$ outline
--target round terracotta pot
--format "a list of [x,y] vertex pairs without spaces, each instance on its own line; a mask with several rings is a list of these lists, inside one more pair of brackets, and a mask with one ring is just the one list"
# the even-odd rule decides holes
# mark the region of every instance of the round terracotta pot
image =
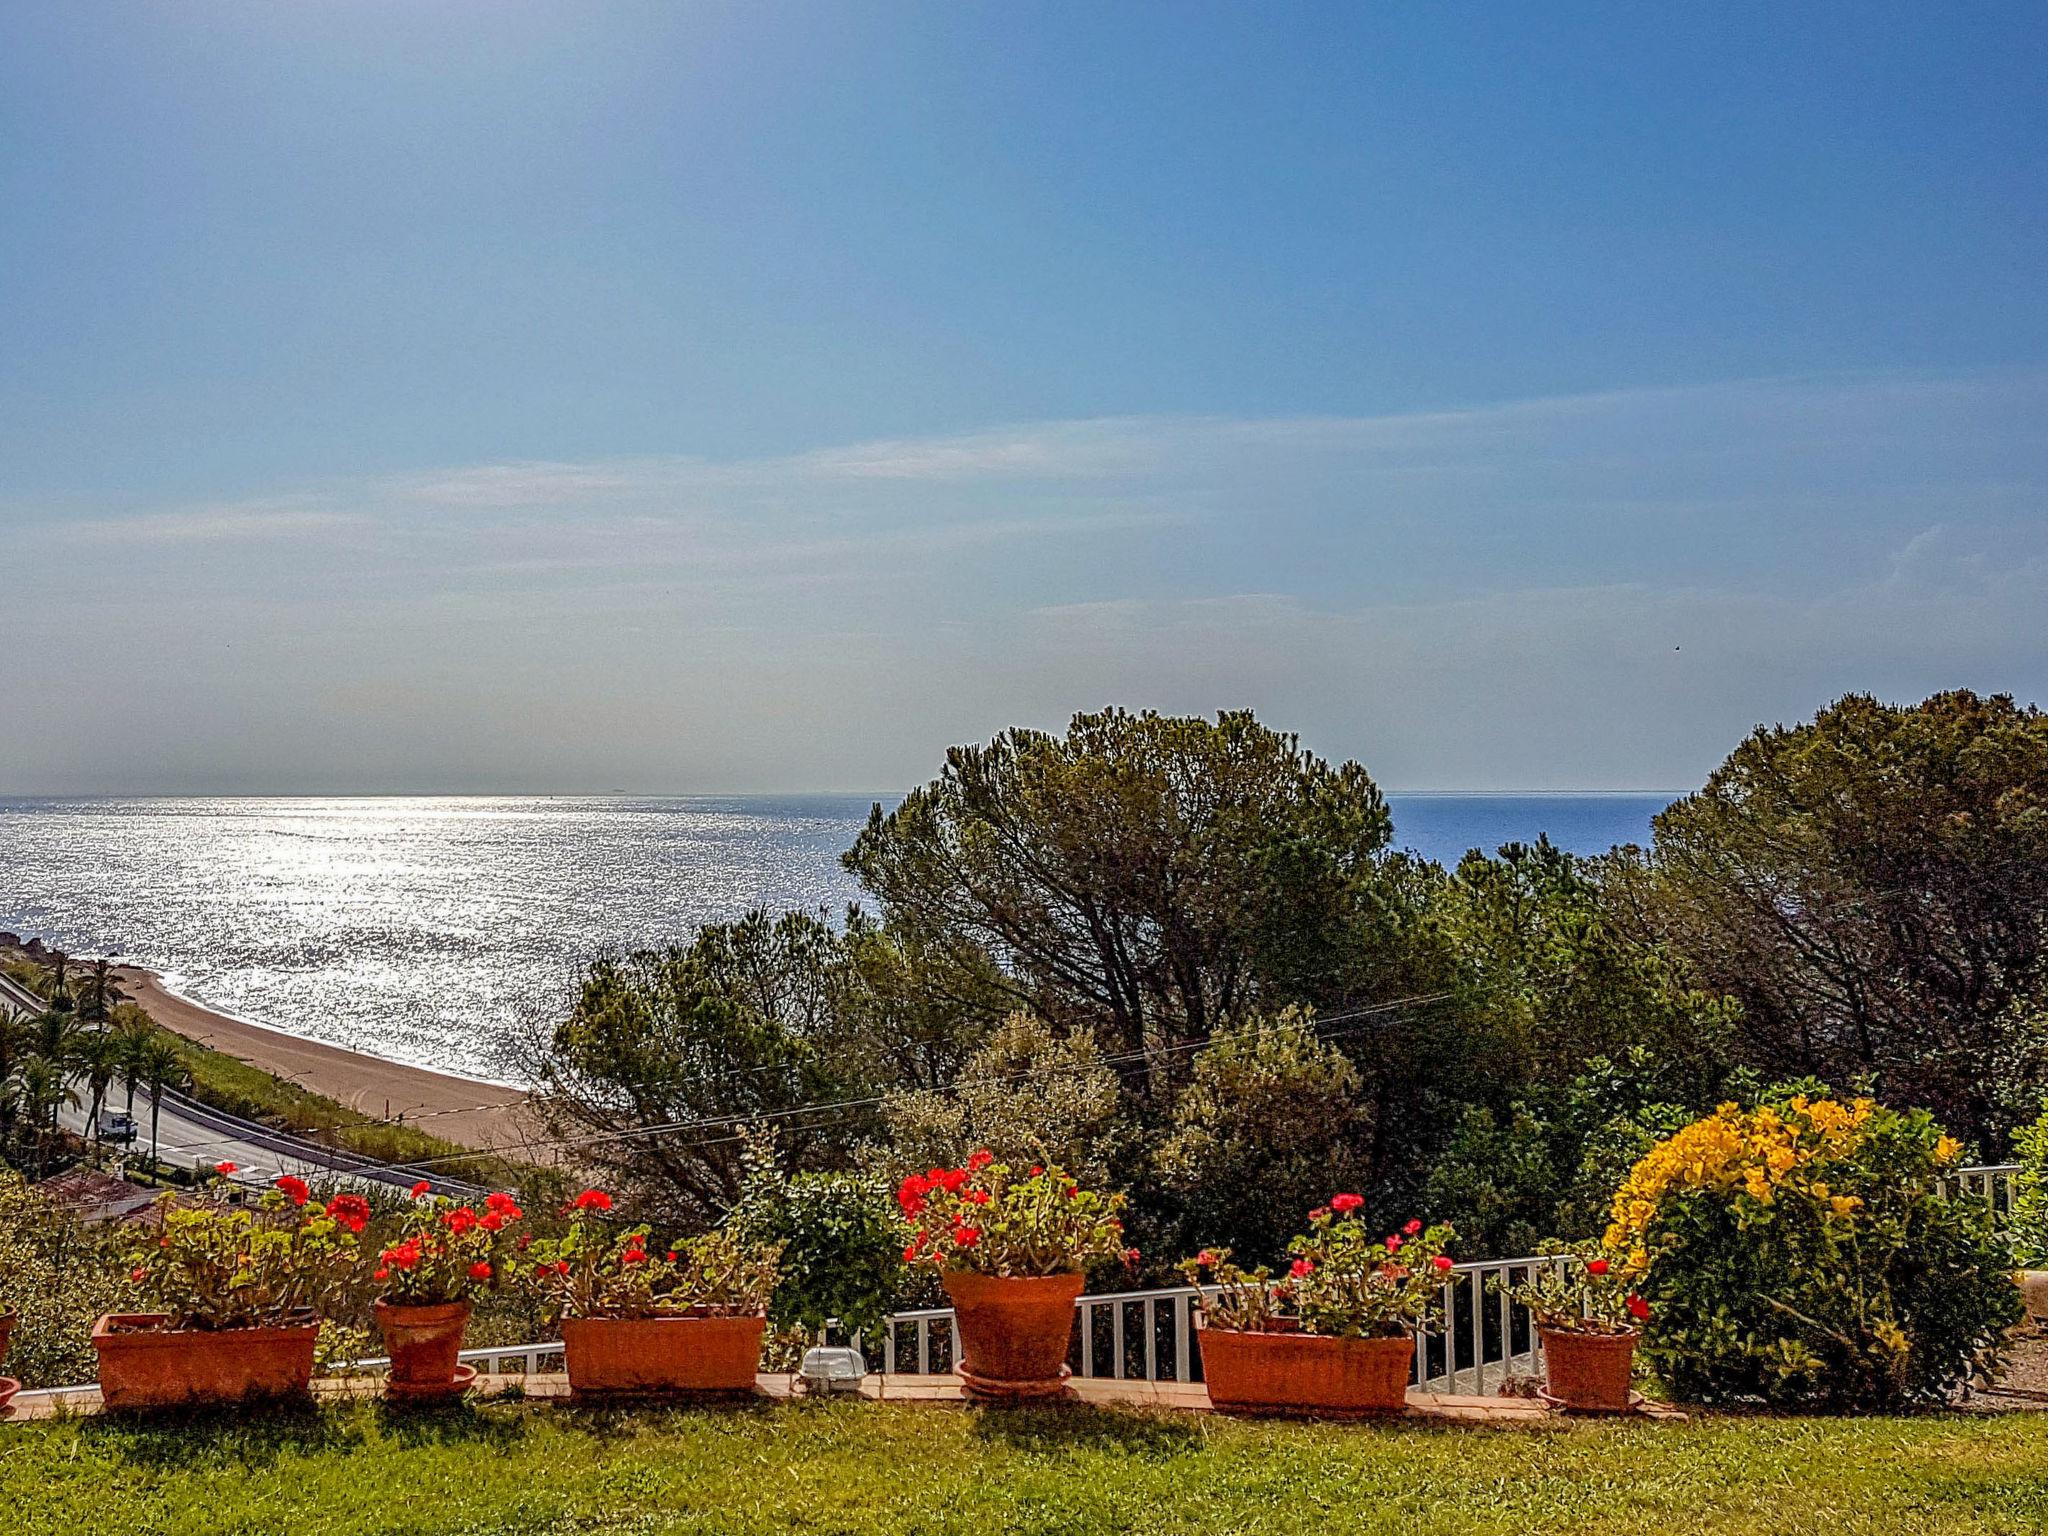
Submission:
[[169,1329],[166,1314],[108,1314],[97,1320],[90,1339],[99,1357],[98,1374],[103,1404],[111,1412],[171,1407],[219,1406],[304,1395],[309,1390],[318,1326],[313,1320],[287,1326],[210,1331]]
[[572,1396],[579,1399],[673,1396],[734,1396],[754,1393],[766,1323],[765,1316],[671,1316],[628,1318],[564,1318],[561,1331]]
[[428,1305],[392,1303],[381,1298],[375,1302],[375,1312],[391,1363],[385,1390],[393,1398],[428,1398],[455,1395],[468,1384],[458,1376],[459,1354],[473,1306],[467,1301]]
[[1555,1406],[1574,1412],[1595,1413],[1624,1413],[1631,1407],[1631,1386],[1637,1333],[1601,1334],[1539,1326],[1538,1331],[1545,1362],[1546,1386],[1543,1396]]
[[2017,1272],[2016,1280],[2021,1292],[2028,1319],[2038,1326],[2048,1327],[2048,1270],[2029,1269]]
[[942,1278],[955,1312],[957,1357],[954,1365],[968,1398],[997,1402],[1047,1397],[1063,1393],[1070,1372],[1066,1362],[1075,1319],[1075,1303],[1085,1284],[1081,1272],[1038,1277],[991,1276],[955,1270]]
[[1330,1337],[1296,1332],[1250,1332],[1208,1327],[1204,1321],[1198,1333],[1205,1382],[1212,1406],[1221,1410],[1250,1413],[1345,1417],[1397,1415],[1406,1410],[1415,1346],[1413,1337],[1363,1338]]

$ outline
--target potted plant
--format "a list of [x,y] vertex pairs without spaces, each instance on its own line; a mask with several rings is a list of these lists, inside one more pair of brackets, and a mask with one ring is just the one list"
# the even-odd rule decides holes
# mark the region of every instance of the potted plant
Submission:
[[[310,1383],[319,1318],[347,1295],[354,1281],[360,1197],[340,1196],[326,1205],[298,1199],[296,1190],[267,1190],[254,1210],[214,1201],[192,1206],[160,1200],[155,1228],[135,1257],[131,1278],[154,1310],[101,1316],[92,1331],[103,1403],[111,1411],[226,1404],[305,1393]],[[221,1164],[222,1180],[234,1165]]]
[[497,1281],[510,1239],[509,1230],[524,1214],[510,1194],[490,1193],[482,1210],[431,1193],[426,1180],[412,1186],[412,1205],[401,1218],[397,1240],[382,1250],[373,1278],[382,1288],[373,1308],[391,1361],[386,1394],[407,1400],[457,1395],[474,1380],[475,1371],[458,1362],[472,1307],[472,1295]]
[[1245,1271],[1232,1263],[1229,1249],[1205,1250],[1181,1267],[1203,1291],[1198,1333],[1205,1380],[1212,1405],[1225,1410],[1351,1417],[1404,1412],[1417,1335],[1440,1331],[1443,1324],[1443,1283],[1453,1264],[1444,1251],[1454,1234],[1450,1226],[1411,1220],[1398,1232],[1376,1237],[1358,1215],[1364,1200],[1355,1194],[1340,1194],[1310,1214],[1308,1231],[1291,1240],[1289,1273],[1276,1281],[1268,1268]]
[[776,1285],[779,1244],[749,1244],[717,1230],[654,1253],[647,1248],[650,1229],[642,1224],[616,1233],[599,1222],[613,1202],[602,1190],[587,1190],[573,1201],[571,1225],[561,1238],[532,1244],[530,1276],[545,1292],[560,1326],[572,1396],[579,1400],[657,1396],[716,1396],[750,1394],[755,1388],[768,1307]]
[[1511,1286],[1497,1279],[1491,1288],[1528,1308],[1534,1318],[1545,1362],[1546,1384],[1539,1395],[1556,1408],[1583,1413],[1622,1413],[1631,1409],[1634,1353],[1641,1323],[1651,1315],[1648,1302],[1634,1290],[1622,1269],[1596,1245],[1580,1245],[1557,1262],[1541,1266],[1530,1279]]
[[903,1179],[897,1204],[910,1228],[904,1262],[938,1270],[955,1312],[958,1355],[955,1366],[969,1398],[1004,1402],[1063,1393],[1074,1310],[1089,1264],[1118,1257],[1135,1264],[1137,1251],[1125,1248],[1120,1218],[1123,1196],[1084,1190],[1061,1168],[1036,1166],[1020,1177],[985,1149],[972,1154],[961,1168],[935,1168]]

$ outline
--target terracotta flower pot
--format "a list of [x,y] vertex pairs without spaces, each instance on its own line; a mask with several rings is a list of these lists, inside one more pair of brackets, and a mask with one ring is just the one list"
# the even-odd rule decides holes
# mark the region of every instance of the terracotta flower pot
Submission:
[[1574,1331],[1539,1325],[1538,1331],[1545,1360],[1546,1379],[1545,1400],[1568,1411],[1590,1413],[1624,1413],[1631,1407],[1631,1386],[1637,1333],[1605,1334]]
[[98,1374],[104,1406],[112,1412],[183,1406],[216,1406],[304,1395],[310,1384],[318,1325],[313,1320],[289,1326],[208,1331],[168,1329],[165,1314],[108,1314],[97,1320],[90,1339],[99,1356]]
[[429,1398],[451,1396],[463,1390],[474,1377],[474,1371],[462,1371],[458,1357],[473,1306],[467,1301],[428,1305],[392,1303],[380,1298],[375,1302],[375,1312],[391,1363],[386,1386],[387,1396],[395,1398]]
[[1053,1396],[1063,1393],[1070,1371],[1065,1361],[1074,1324],[1075,1302],[1085,1283],[1081,1272],[1039,1277],[990,1276],[966,1271],[945,1272],[942,1281],[955,1310],[957,1357],[954,1366],[970,1399],[1002,1402]]
[[1405,1411],[1415,1347],[1412,1336],[1381,1338],[1328,1337],[1297,1332],[1250,1332],[1208,1327],[1204,1322],[1198,1333],[1205,1382],[1212,1405],[1221,1410],[1252,1413],[1344,1417],[1397,1415]]
[[572,1396],[579,1399],[667,1396],[731,1396],[754,1392],[766,1322],[764,1316],[674,1316],[629,1318],[564,1318],[561,1330]]

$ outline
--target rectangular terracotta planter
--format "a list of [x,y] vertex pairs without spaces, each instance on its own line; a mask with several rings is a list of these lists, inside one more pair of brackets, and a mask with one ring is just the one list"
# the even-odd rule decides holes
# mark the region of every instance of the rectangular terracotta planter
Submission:
[[1199,1335],[1204,1378],[1212,1405],[1221,1410],[1247,1413],[1339,1417],[1389,1416],[1404,1412],[1414,1356],[1414,1338],[1341,1338],[1295,1332],[1246,1332],[1202,1326]]
[[765,1317],[659,1316],[634,1318],[564,1318],[560,1327],[572,1396],[581,1399],[744,1395],[754,1392],[765,1328]]
[[302,1396],[309,1391],[318,1327],[317,1322],[281,1327],[211,1331],[167,1329],[165,1314],[108,1314],[97,1320],[90,1339],[99,1356],[99,1379],[104,1407],[113,1412],[180,1407],[207,1407]]

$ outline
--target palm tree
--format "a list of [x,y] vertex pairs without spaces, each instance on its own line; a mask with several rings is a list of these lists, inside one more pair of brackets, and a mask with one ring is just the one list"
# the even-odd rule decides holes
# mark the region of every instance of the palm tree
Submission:
[[51,1008],[34,1018],[30,1046],[32,1053],[67,1073],[75,1063],[78,1048],[86,1033],[85,1028],[76,1015],[68,1011]]
[[118,1069],[126,1091],[126,1112],[132,1120],[138,1077],[136,1061],[141,1044],[155,1035],[155,1026],[143,1010],[131,1004],[119,1003],[113,1010],[113,1029],[123,1044],[123,1055]]
[[85,999],[79,1010],[81,1017],[101,1021],[107,1020],[111,1004],[121,998],[120,990],[110,979],[111,962],[103,957],[91,962],[91,978]]
[[188,1084],[190,1080],[177,1047],[167,1037],[152,1035],[136,1048],[134,1073],[149,1095],[151,1103],[151,1163],[157,1160],[158,1126],[162,1095],[165,1090],[180,1088]]
[[30,1015],[18,1010],[0,1007],[0,1160],[13,1144],[15,1125],[21,1105],[20,1074],[31,1054]]
[[61,951],[54,951],[53,956],[53,985],[48,999],[54,1010],[70,1011],[72,1001],[66,985],[66,974],[70,956]]
[[51,1145],[57,1135],[60,1111],[66,1106],[77,1105],[77,1095],[69,1086],[66,1074],[60,1065],[41,1057],[33,1057],[22,1068],[20,1095],[31,1123],[36,1127],[37,1141],[36,1165],[39,1177],[48,1169]]
[[75,1052],[76,1065],[85,1077],[89,1095],[89,1135],[98,1142],[101,1111],[113,1079],[122,1070],[129,1048],[122,1035],[112,1029],[101,1029],[85,1034]]

